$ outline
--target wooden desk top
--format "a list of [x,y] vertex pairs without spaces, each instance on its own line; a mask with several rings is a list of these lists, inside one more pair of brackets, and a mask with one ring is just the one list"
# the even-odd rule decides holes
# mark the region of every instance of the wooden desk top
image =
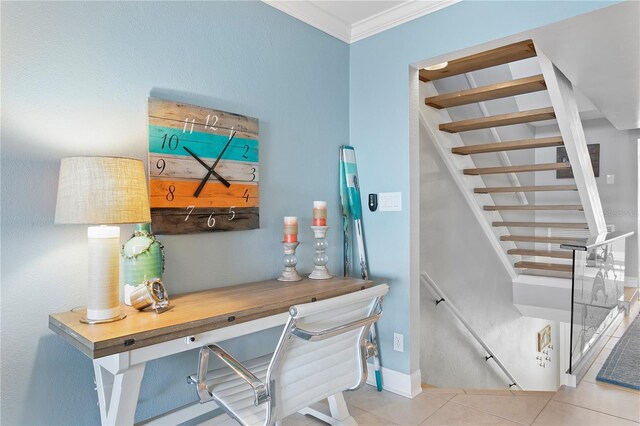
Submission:
[[334,278],[326,280],[313,280],[307,278],[297,282],[283,282],[272,280],[244,284],[173,296],[169,293],[171,310],[157,315],[153,310],[138,311],[130,306],[121,306],[127,315],[125,319],[111,323],[91,325],[81,323],[80,319],[85,311],[65,312],[49,315],[49,328],[87,355],[94,359],[196,334],[285,312],[293,305],[311,302],[346,294],[373,286],[373,282],[351,278]]

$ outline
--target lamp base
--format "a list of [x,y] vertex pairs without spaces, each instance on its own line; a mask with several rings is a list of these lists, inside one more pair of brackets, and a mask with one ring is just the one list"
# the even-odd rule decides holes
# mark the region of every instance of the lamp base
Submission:
[[120,229],[116,226],[90,226],[88,230],[88,267],[89,265],[86,322],[94,324],[118,320],[122,314],[119,301],[119,241]]
[[115,322],[123,319],[127,316],[125,313],[121,313],[117,316],[112,318],[95,320],[97,319],[89,319],[85,316],[81,317],[80,322],[86,324],[98,324]]

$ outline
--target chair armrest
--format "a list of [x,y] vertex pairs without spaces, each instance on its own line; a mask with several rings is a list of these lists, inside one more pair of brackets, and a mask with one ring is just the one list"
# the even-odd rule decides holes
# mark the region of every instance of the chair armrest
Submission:
[[197,389],[201,402],[206,402],[212,399],[213,395],[206,383],[206,378],[208,370],[208,361],[210,352],[217,356],[224,364],[230,368],[252,388],[254,393],[254,403],[256,406],[270,400],[265,384],[243,365],[220,347],[214,344],[200,348],[200,352],[197,375]]
[[376,311],[375,313],[367,317],[345,324],[319,331],[310,331],[302,329],[303,328],[294,327],[291,332],[292,335],[298,338],[309,341],[318,341],[327,339],[344,333],[359,328],[369,326],[379,320],[382,315],[380,303],[377,301]]

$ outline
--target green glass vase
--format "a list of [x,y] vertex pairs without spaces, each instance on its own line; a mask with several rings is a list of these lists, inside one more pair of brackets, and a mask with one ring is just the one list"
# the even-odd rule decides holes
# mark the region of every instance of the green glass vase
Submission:
[[164,248],[151,231],[150,223],[142,223],[136,224],[134,232],[130,239],[122,246],[122,251],[124,275],[124,301],[126,305],[131,305],[130,295],[133,290],[138,286],[149,280],[156,278],[162,279],[164,268]]

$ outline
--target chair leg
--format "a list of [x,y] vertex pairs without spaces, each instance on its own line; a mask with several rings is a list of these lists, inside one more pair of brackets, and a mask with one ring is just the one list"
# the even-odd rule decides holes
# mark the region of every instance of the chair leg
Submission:
[[307,407],[299,411],[300,414],[312,416],[320,420],[333,426],[357,426],[357,422],[355,420],[350,414],[343,395],[341,392],[328,397],[329,406],[331,415],[330,416],[311,408]]
[[342,392],[336,394],[329,397],[328,398],[329,405],[331,414],[332,417],[340,421],[344,421],[351,418],[347,405]]

